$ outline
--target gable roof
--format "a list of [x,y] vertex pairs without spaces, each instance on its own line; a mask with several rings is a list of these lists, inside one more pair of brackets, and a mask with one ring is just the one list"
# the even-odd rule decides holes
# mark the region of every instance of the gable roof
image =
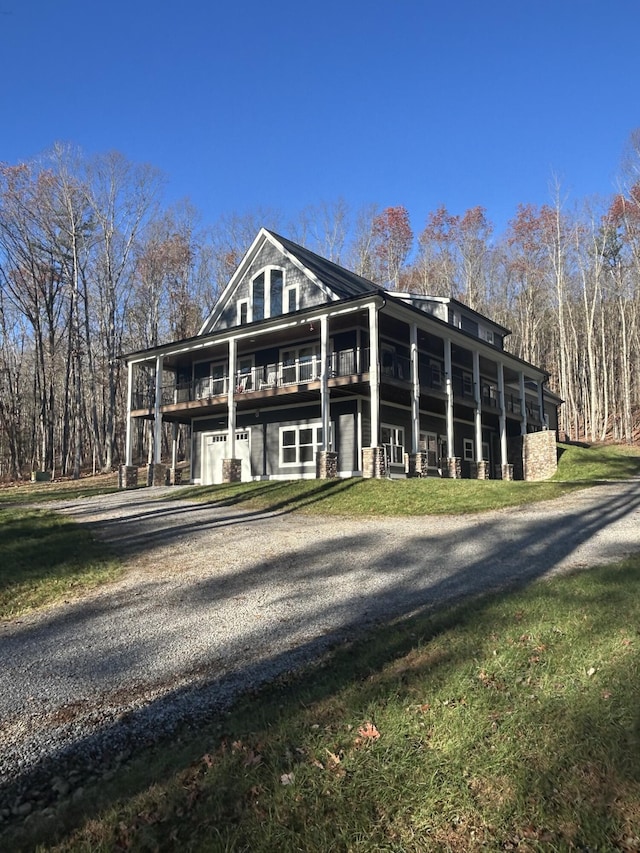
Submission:
[[384,293],[384,288],[357,274],[273,232],[267,232],[285,249],[288,254],[297,258],[303,266],[340,298],[350,298],[369,293],[376,292]]
[[258,234],[245,254],[238,267],[219,297],[213,309],[203,324],[198,334],[202,335],[212,331],[218,318],[256,255],[264,245],[267,240],[317,286],[324,292],[329,301],[352,298],[371,293],[385,293],[383,288],[298,244],[262,227]]

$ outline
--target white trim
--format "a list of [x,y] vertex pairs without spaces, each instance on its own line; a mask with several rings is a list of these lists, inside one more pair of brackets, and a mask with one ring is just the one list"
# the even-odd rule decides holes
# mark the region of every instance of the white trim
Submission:
[[[318,431],[322,431],[323,427],[321,421],[313,421],[309,423],[301,423],[278,426],[278,465],[282,468],[297,467],[304,468],[316,464],[316,456],[317,452],[323,449],[325,439],[324,434],[322,441],[318,441]],[[295,448],[296,456],[296,460],[289,462],[285,462],[283,458],[283,450],[285,449],[282,441],[284,432],[295,432],[295,444],[291,445],[287,445],[287,448]],[[312,442],[300,445],[300,432],[303,430],[312,430]],[[301,447],[312,448],[312,459],[305,461],[300,460],[300,451]],[[330,435],[329,446],[331,446],[333,429],[330,423]]]

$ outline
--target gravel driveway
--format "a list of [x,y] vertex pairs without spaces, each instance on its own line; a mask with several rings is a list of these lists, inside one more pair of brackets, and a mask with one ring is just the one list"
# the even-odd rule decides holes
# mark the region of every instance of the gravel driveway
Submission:
[[79,786],[110,772],[139,745],[166,735],[182,720],[197,722],[224,708],[238,692],[312,659],[340,638],[351,636],[371,623],[514,583],[523,583],[561,571],[620,558],[640,550],[640,479],[591,488],[549,503],[470,516],[361,520],[305,517],[284,512],[252,512],[165,499],[177,489],[147,489],[47,505],[88,524],[126,560],[129,571],[122,581],[51,610],[0,625],[0,823],[36,810],[51,809]]

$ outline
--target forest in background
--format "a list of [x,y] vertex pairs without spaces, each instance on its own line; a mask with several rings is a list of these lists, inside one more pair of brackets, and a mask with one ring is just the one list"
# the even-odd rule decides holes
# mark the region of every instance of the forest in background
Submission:
[[549,371],[549,387],[562,398],[560,432],[573,440],[631,442],[639,436],[640,401],[640,129],[631,135],[620,170],[619,191],[604,199],[568,204],[561,185],[556,184],[546,205],[519,204],[503,233],[497,234],[482,205],[457,214],[442,206],[428,213],[423,223],[412,223],[404,205],[381,208],[374,203],[353,210],[344,199],[321,202],[290,218],[270,208],[227,214],[206,225],[188,201],[169,206],[163,202],[163,176],[152,166],[130,162],[117,151],[89,158],[72,146],[58,144],[36,160],[18,164],[0,163],[0,479],[18,479],[37,469],[75,477],[86,471],[110,471],[124,459],[126,376],[121,354],[195,334],[262,225],[386,287],[433,295],[452,296],[512,330],[505,343],[508,351]]

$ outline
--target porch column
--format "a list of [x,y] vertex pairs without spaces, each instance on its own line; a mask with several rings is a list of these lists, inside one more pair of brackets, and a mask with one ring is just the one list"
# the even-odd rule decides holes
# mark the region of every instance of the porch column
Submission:
[[237,347],[235,338],[230,338],[229,343],[228,390],[227,394],[228,400],[228,457],[234,460],[235,456],[236,411],[236,407],[234,397],[236,377],[236,351]]
[[525,384],[525,376],[522,370],[519,375],[519,390],[521,402],[521,413],[522,417],[521,426],[521,435],[527,435],[527,418],[526,407]]
[[370,379],[371,438],[370,447],[378,447],[380,439],[379,413],[380,403],[379,358],[379,343],[378,312],[376,306],[373,302],[369,307],[369,335],[370,363],[369,367]]
[[497,378],[498,382],[499,404],[499,425],[500,447],[500,474],[503,480],[513,480],[513,466],[508,463],[508,451],[506,421],[506,405],[504,375],[504,367],[501,361],[498,365]]
[[475,407],[474,412],[475,434],[475,452],[476,462],[479,463],[483,461],[482,452],[482,421],[481,398],[480,367],[479,369],[479,351],[473,351],[473,371],[474,387]]
[[126,425],[125,463],[127,467],[132,467],[132,419],[131,415],[132,407],[133,381],[133,366],[132,362],[127,362],[127,402]]
[[161,464],[162,440],[162,416],[161,412],[162,392],[162,383],[163,361],[162,356],[157,356],[156,361],[155,392],[154,419],[154,441],[153,464]]
[[501,456],[501,465],[506,465],[508,461],[507,444],[506,419],[506,404],[504,378],[504,368],[502,363],[498,363],[498,389],[500,406],[499,413],[500,452]]
[[412,322],[410,330],[410,344],[412,387],[412,397],[411,401],[412,419],[412,453],[416,454],[419,450],[420,420],[419,409],[420,391],[417,325]]
[[544,380],[540,380],[538,383],[538,400],[539,412],[541,425],[544,429],[545,425],[544,400]]
[[330,406],[328,382],[328,319],[326,315],[321,317],[320,323],[321,363],[321,416],[323,431],[323,438],[322,447],[323,451],[328,451],[331,449],[330,438]]
[[451,346],[451,341],[445,338],[444,345],[444,362],[445,368],[446,398],[446,422],[447,444],[447,455],[448,459],[454,458],[454,428],[453,405],[452,365]]

